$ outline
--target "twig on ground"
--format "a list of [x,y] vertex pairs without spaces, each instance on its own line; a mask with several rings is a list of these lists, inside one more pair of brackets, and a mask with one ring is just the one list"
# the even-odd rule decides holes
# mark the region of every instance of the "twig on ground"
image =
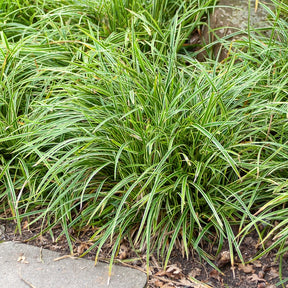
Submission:
[[18,270],[18,274],[21,280],[22,281],[27,285],[32,288],[36,288],[36,286],[35,286],[31,283],[23,278],[21,273],[21,269],[19,272]]

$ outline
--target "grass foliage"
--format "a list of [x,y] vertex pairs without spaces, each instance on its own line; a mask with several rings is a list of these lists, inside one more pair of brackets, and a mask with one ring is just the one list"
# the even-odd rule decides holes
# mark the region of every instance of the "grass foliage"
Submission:
[[[0,191],[1,211],[15,218],[21,231],[21,217],[32,217],[33,221],[43,218],[43,232],[60,223],[68,239],[70,227],[79,232],[89,226],[94,227],[93,240],[99,251],[104,244],[112,241],[115,254],[124,236],[139,250],[166,255],[166,265],[173,247],[181,247],[187,256],[192,246],[206,261],[212,258],[201,249],[203,241],[217,241],[220,252],[224,239],[228,239],[231,254],[236,253],[241,257],[239,246],[245,235],[256,228],[264,249],[266,240],[273,237],[273,244],[262,253],[281,246],[286,251],[288,211],[286,205],[288,194],[288,111],[287,106],[288,88],[288,40],[287,5],[282,1],[274,1],[278,9],[271,11],[267,25],[272,37],[266,38],[258,31],[244,31],[241,40],[234,42],[228,58],[220,63],[213,58],[200,63],[195,59],[196,52],[188,51],[183,44],[192,31],[199,27],[205,13],[215,5],[214,1],[188,1],[90,0],[32,1],[4,1],[0,6],[1,23],[0,60],[1,64],[0,85]],[[235,236],[231,229],[238,224],[239,234]],[[259,228],[260,223],[265,225],[264,233]],[[228,48],[230,43],[220,39]]]

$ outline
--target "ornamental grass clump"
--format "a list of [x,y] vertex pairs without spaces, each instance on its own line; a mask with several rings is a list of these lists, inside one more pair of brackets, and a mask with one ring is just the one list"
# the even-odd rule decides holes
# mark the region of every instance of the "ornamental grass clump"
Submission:
[[[288,155],[287,98],[288,22],[276,12],[271,13],[270,25],[271,37],[267,38],[248,32],[230,52],[229,57],[220,63],[212,59],[199,63],[194,56],[198,53],[185,50],[183,44],[191,32],[201,25],[201,18],[214,6],[214,1],[161,1],[155,1],[151,4],[141,1],[67,1],[63,2],[35,1],[29,7],[23,2],[13,9],[2,4],[1,42],[0,145],[1,157],[0,168],[0,186],[1,212],[5,211],[17,221],[20,233],[22,217],[31,217],[33,223],[43,218],[42,233],[60,223],[72,249],[70,227],[79,232],[85,228],[94,226],[93,245],[99,253],[102,246],[110,241],[113,248],[112,261],[123,238],[127,238],[136,249],[164,256],[166,266],[173,248],[181,248],[187,257],[192,247],[212,265],[211,258],[200,246],[206,241],[215,241],[220,252],[224,239],[228,240],[233,265],[234,252],[242,259],[239,247],[245,236],[254,229],[258,232],[261,245],[273,236],[275,241],[263,254],[275,247],[283,247],[287,238],[287,212],[286,208]],[[279,1],[277,8],[282,13],[288,7]],[[261,223],[267,227],[265,236],[259,229]],[[232,226],[237,226],[237,233],[233,232]]]

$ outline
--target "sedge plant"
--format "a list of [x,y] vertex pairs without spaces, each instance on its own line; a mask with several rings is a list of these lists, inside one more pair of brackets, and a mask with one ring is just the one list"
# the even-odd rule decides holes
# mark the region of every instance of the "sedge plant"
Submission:
[[[215,5],[214,1],[82,1],[34,1],[32,6],[20,0],[15,8],[2,4],[0,59],[1,63],[0,124],[0,187],[1,211],[15,219],[21,234],[21,218],[30,217],[32,223],[43,219],[42,233],[60,223],[73,253],[71,227],[79,233],[88,227],[93,227],[92,248],[97,248],[97,258],[104,244],[110,243],[112,249],[111,264],[123,238],[128,239],[137,251],[152,253],[162,257],[166,267],[173,248],[180,248],[188,258],[192,249],[212,265],[213,256],[202,248],[202,244],[208,241],[217,243],[219,252],[227,238],[233,265],[235,253],[243,260],[240,249],[241,242],[249,232],[256,229],[265,254],[275,247],[281,247],[284,254],[287,237],[287,179],[288,150],[287,103],[288,22],[284,15],[288,5],[276,0],[276,11],[270,11],[270,38],[250,30],[234,43],[228,58],[221,62],[210,58],[200,63],[195,57],[195,52],[187,51],[183,45],[190,33],[201,25],[201,19]],[[271,248],[265,249],[265,242],[273,236],[276,240]],[[264,236],[258,226],[263,223],[269,227]],[[225,47],[230,42],[219,39]],[[238,227],[237,233],[233,232],[233,225]]]

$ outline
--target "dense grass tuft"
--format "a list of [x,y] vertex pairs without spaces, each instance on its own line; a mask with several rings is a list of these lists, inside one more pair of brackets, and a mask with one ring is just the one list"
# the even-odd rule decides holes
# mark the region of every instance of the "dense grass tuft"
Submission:
[[[202,62],[196,60],[193,53],[185,50],[183,44],[192,31],[201,25],[201,19],[213,6],[215,1],[47,1],[29,1],[11,1],[7,5],[1,4],[1,30],[0,59],[1,63],[0,124],[0,189],[1,209],[15,218],[21,232],[21,218],[34,215],[33,222],[43,218],[43,229],[50,229],[60,222],[64,232],[69,240],[69,227],[79,231],[90,225],[97,229],[92,238],[99,251],[104,243],[112,240],[115,254],[122,238],[127,237],[136,248],[149,253],[155,251],[166,258],[166,265],[173,247],[181,247],[188,257],[191,246],[208,261],[210,256],[200,248],[203,241],[212,241],[216,237],[220,252],[224,239],[228,239],[231,254],[236,253],[242,258],[239,246],[245,235],[255,228],[264,246],[265,241],[273,236],[274,244],[263,253],[275,247],[282,247],[287,239],[287,176],[288,158],[287,91],[288,35],[287,6],[278,0],[276,12],[271,12],[270,26],[271,38],[265,38],[261,34],[246,32],[241,41],[236,41],[227,59],[220,63],[212,59]],[[267,226],[265,235],[258,229],[261,223]],[[239,234],[235,236],[231,226],[237,226]]]

